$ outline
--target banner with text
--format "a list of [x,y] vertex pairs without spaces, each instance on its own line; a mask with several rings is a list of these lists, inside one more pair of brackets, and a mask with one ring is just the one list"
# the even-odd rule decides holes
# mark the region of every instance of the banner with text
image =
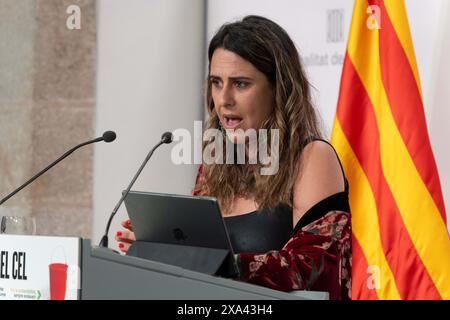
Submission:
[[0,300],[79,300],[80,284],[80,257],[81,239],[68,237],[27,236],[11,235],[0,235]]

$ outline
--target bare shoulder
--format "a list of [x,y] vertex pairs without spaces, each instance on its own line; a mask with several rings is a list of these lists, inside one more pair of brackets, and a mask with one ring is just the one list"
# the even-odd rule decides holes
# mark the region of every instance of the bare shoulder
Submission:
[[328,167],[338,168],[340,170],[339,162],[336,154],[332,147],[327,143],[320,140],[316,140],[306,145],[301,155],[299,165],[304,167],[306,166],[310,169],[325,169]]
[[331,146],[325,142],[319,140],[309,143],[304,149],[299,160],[299,170],[293,190],[294,198],[294,222],[294,226],[304,213],[315,204],[328,197],[334,194],[344,191],[344,178],[337,155]]

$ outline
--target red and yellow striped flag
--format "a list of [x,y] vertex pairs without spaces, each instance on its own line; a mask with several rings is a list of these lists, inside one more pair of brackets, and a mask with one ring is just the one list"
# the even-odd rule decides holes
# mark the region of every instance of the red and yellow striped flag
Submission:
[[343,163],[350,185],[350,201],[353,238],[352,299],[450,299],[450,240],[446,225],[446,214],[438,174],[428,136],[418,73],[404,3],[400,0],[356,0],[353,13],[346,55],[342,74],[338,104],[331,139]]

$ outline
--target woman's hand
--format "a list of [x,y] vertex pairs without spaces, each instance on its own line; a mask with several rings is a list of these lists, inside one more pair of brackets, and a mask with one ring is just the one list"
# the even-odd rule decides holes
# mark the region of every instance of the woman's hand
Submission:
[[119,250],[123,252],[127,252],[132,243],[136,240],[131,224],[131,220],[126,220],[121,222],[121,224],[126,230],[116,232],[115,239],[118,243]]

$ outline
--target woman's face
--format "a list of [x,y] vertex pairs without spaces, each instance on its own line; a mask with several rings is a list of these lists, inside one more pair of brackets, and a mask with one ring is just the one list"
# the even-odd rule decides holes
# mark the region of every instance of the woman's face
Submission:
[[[225,129],[241,129],[245,130],[252,129],[258,130],[273,111],[274,105],[274,96],[272,87],[265,75],[261,72],[252,64],[238,55],[230,51],[218,47],[214,52],[211,60],[210,71],[211,92],[215,110],[222,124]],[[227,132],[230,140],[236,143],[238,134]]]

